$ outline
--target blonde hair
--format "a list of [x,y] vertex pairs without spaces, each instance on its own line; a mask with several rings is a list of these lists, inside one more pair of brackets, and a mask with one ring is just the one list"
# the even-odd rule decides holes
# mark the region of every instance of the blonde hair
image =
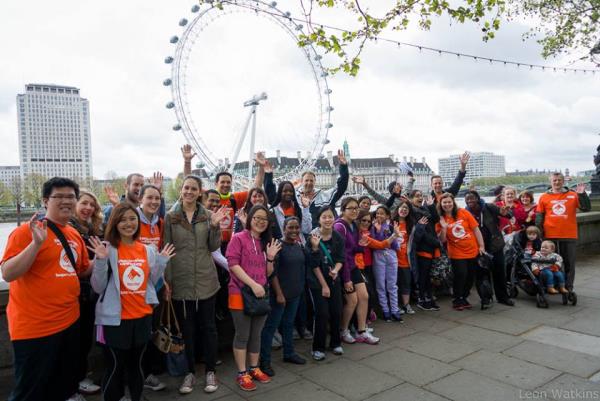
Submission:
[[103,215],[101,207],[98,199],[95,194],[93,194],[90,190],[84,189],[80,189],[79,194],[78,203],[82,196],[86,196],[90,197],[93,201],[94,205],[94,211],[91,216],[90,220],[91,226],[93,233],[89,233],[95,235],[99,235],[102,231]]

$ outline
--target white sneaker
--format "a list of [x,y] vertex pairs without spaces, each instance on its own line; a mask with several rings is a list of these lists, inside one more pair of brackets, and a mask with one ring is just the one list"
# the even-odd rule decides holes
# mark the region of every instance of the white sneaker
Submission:
[[344,352],[342,347],[343,346],[333,347],[332,351],[334,355],[343,355]]
[[80,393],[76,393],[69,397],[70,398],[66,401],[86,401],[86,399]]
[[180,394],[188,394],[192,392],[193,390],[193,386],[195,385],[196,381],[194,374],[190,373],[188,373],[184,378],[184,379],[179,389]]
[[316,361],[321,361],[325,359],[326,357],[325,353],[321,351],[313,351],[312,354],[313,359]]
[[356,342],[355,338],[351,335],[349,330],[346,329],[341,332],[341,340],[346,343],[351,344],[355,343]]
[[411,306],[410,304],[406,304],[402,309],[406,314],[415,314],[415,312]]
[[145,388],[148,388],[154,391],[158,391],[162,390],[166,388],[166,385],[162,382],[155,376],[153,374],[149,374],[145,380],[144,385]]
[[204,391],[207,393],[212,393],[218,390],[218,383],[217,381],[215,372],[211,371],[210,371],[206,373],[205,380],[205,384]]
[[374,336],[370,333],[366,331],[363,333],[358,335],[355,339],[355,341],[359,343],[363,343],[367,344],[374,345],[378,344],[380,340],[379,338]]
[[80,393],[87,394],[93,394],[99,392],[101,388],[98,385],[94,384],[92,380],[88,378],[83,379],[85,380],[80,381],[78,386],[79,390]]

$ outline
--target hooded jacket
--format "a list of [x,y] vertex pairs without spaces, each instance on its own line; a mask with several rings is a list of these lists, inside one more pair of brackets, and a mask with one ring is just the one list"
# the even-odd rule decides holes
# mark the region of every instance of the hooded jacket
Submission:
[[221,232],[219,227],[211,227],[210,222],[211,212],[207,210],[199,203],[191,223],[187,220],[180,201],[165,215],[164,242],[174,244],[176,254],[169,262],[165,274],[166,281],[170,284],[172,292],[172,298],[176,300],[202,300],[207,299],[217,293],[220,287],[217,271],[211,253],[221,247]]

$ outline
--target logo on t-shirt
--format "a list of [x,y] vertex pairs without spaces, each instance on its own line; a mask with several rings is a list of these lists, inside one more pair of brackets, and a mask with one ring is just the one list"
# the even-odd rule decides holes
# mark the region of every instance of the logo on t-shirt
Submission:
[[466,232],[465,229],[462,224],[462,220],[458,220],[453,226],[452,229],[452,233],[455,238],[460,239],[464,238],[466,236]]
[[559,216],[564,215],[566,212],[565,200],[556,200],[558,201],[553,201],[552,210],[553,214]]
[[[75,273],[75,270],[71,263],[67,254],[64,248],[61,250],[59,262],[60,267],[64,270],[69,273]],[[70,246],[75,262],[77,262],[77,253],[73,246]]]
[[221,230],[228,230],[231,228],[232,222],[232,215],[228,213],[227,213],[223,219],[222,221],[221,219],[220,226]]
[[123,274],[122,281],[124,286],[131,291],[137,291],[142,285],[144,281],[145,276],[144,275],[144,271],[139,267],[135,265],[130,265],[125,269]]

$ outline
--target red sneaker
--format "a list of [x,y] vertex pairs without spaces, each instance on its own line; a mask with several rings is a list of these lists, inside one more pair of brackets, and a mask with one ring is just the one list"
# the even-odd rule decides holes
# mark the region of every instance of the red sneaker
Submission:
[[263,384],[271,382],[271,378],[266,374],[258,367],[249,370],[249,372],[252,378]]
[[236,379],[237,383],[240,388],[241,389],[245,391],[252,391],[256,390],[257,386],[256,385],[253,381],[251,375],[247,373],[243,374],[239,374]]

